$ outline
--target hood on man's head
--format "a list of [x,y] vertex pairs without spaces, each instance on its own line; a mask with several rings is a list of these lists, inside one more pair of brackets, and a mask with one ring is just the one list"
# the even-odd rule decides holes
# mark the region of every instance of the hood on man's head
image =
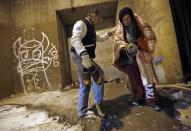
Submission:
[[128,14],[131,18],[133,21],[135,19],[132,9],[129,7],[125,7],[121,9],[119,13],[119,19],[122,24],[122,18],[126,15]]

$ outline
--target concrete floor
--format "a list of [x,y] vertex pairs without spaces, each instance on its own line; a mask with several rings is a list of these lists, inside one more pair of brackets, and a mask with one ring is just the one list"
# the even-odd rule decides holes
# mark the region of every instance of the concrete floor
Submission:
[[[32,123],[27,122],[31,120],[29,116],[27,120],[26,128],[24,125],[16,128],[10,125],[8,129],[6,124],[14,125],[10,122],[5,124],[2,122],[6,116],[7,121],[11,119],[13,123],[15,118],[11,116],[9,112],[7,112],[2,116],[3,110],[0,111],[0,129],[7,130],[8,130],[12,127],[18,130],[34,130],[41,131],[54,130],[63,131],[67,130],[74,131],[100,131],[98,130],[107,131],[111,130],[134,131],[181,131],[179,130],[187,131],[191,130],[191,126],[190,122],[191,114],[190,108],[191,103],[186,102],[186,108],[182,108],[181,104],[185,105],[183,100],[176,102],[163,97],[160,97],[164,110],[162,112],[158,112],[154,111],[151,107],[145,106],[132,106],[130,100],[130,95],[125,83],[116,83],[114,82],[105,84],[104,111],[109,114],[107,118],[103,119],[98,117],[94,119],[79,119],[77,116],[78,89],[74,89],[67,91],[63,92],[59,91],[51,91],[39,93],[17,94],[4,99],[0,99],[0,110],[8,106],[4,105],[13,105],[12,107],[10,106],[8,111],[13,111],[16,106],[20,106],[17,108],[23,110],[20,112],[23,112],[31,114],[33,113],[45,114],[37,120],[40,122],[35,125]],[[91,94],[89,104],[94,110],[92,92]],[[17,117],[16,120],[21,122],[24,118],[23,117]],[[42,118],[41,121],[39,119]]]

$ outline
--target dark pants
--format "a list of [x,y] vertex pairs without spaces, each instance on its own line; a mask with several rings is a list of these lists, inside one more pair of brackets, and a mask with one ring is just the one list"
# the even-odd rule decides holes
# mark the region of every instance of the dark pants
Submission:
[[135,63],[124,66],[119,68],[119,70],[120,70],[126,74],[128,75],[130,83],[132,88],[131,88],[134,98],[138,100],[144,101],[144,88],[141,77],[139,69],[137,64],[135,61]]
[[146,86],[145,87],[145,101],[147,105],[159,104],[158,93],[157,95],[155,84],[153,83],[152,85]]

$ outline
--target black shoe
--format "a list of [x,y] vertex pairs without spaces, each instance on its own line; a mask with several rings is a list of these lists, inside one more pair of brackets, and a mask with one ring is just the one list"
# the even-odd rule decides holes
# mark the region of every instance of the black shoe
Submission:
[[102,109],[101,104],[95,104],[97,112],[100,117],[105,117],[106,116],[105,113],[103,113]]
[[144,104],[142,100],[138,100],[136,99],[132,101],[132,104],[135,106],[142,106]]
[[158,104],[154,104],[152,107],[154,110],[159,112],[163,110],[162,109]]
[[132,100],[132,104],[135,106],[139,106],[140,105],[139,102],[134,100],[133,102]]

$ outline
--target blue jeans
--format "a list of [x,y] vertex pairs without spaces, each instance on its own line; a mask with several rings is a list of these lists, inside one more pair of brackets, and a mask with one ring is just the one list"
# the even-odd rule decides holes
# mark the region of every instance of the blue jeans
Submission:
[[[87,111],[88,105],[89,96],[91,85],[87,86],[84,86],[82,82],[82,73],[83,69],[82,60],[80,56],[75,53],[72,52],[72,58],[75,64],[77,65],[78,69],[78,75],[80,86],[79,94],[78,105],[78,114],[79,116],[83,116]],[[96,84],[96,83],[92,78],[91,80],[93,85],[94,101],[94,102],[98,104],[102,103],[104,94],[104,84],[99,84],[101,85]],[[104,75],[104,73],[100,66],[98,66],[92,59],[92,61],[97,68],[98,68],[102,75]]]

